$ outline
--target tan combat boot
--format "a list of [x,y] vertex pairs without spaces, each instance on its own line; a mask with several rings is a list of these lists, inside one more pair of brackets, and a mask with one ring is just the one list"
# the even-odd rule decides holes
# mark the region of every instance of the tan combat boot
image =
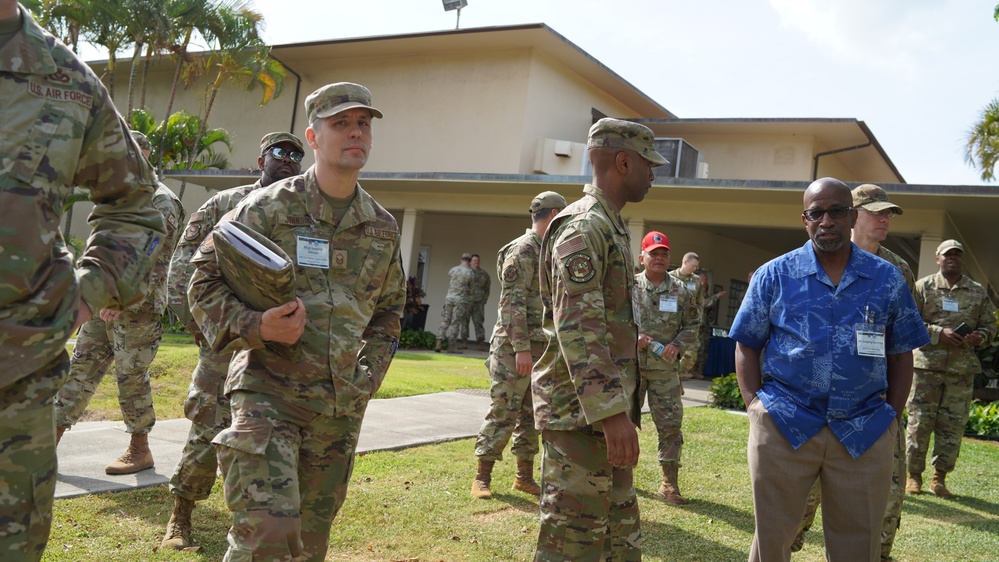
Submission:
[[490,487],[491,481],[491,473],[494,465],[494,461],[486,461],[479,459],[477,473],[473,481],[471,488],[471,494],[473,498],[480,499],[492,499]]
[[456,342],[455,348],[458,350],[467,350],[468,348],[468,343],[467,339],[457,339]]
[[132,474],[150,468],[154,466],[153,458],[148,445],[148,434],[144,434],[132,433],[131,440],[128,448],[124,454],[105,468],[106,474],[115,475]]
[[936,470],[933,475],[930,486],[930,490],[939,497],[947,499],[952,499],[954,496],[947,488],[945,484],[946,473],[938,470]]
[[906,483],[905,492],[908,494],[920,494],[922,486],[922,478],[921,474],[917,473],[910,473]]
[[533,465],[533,461],[529,460],[518,460],[517,465],[516,478],[512,488],[532,495],[539,498],[541,494],[541,488],[532,475],[534,471]]
[[484,341],[484,339],[479,339],[477,342],[477,346],[480,351],[489,351],[489,344]]
[[70,427],[68,426],[56,426],[56,445],[58,446],[64,433]]
[[435,346],[434,351],[438,353],[440,353],[442,349],[442,338],[437,338]]
[[168,548],[180,550],[191,546],[191,537],[192,529],[191,518],[192,512],[195,506],[195,502],[179,496],[175,496],[175,503],[174,508],[167,526],[165,535],[161,543],[161,548]]
[[676,462],[662,465],[663,471],[663,481],[657,492],[657,497],[673,505],[685,505],[689,501],[682,497],[678,485],[678,470],[679,466]]

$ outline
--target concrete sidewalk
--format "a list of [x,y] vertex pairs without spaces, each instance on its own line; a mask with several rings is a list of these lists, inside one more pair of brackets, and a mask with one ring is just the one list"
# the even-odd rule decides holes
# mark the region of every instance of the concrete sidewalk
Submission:
[[[158,421],[150,434],[149,442],[156,464],[154,468],[130,475],[110,476],[105,474],[104,467],[125,451],[130,439],[122,422],[82,422],[64,434],[58,449],[59,470],[55,498],[66,498],[107,491],[118,491],[167,483],[176,466],[187,438],[190,422],[186,419]],[[394,450],[476,436],[489,408],[488,390],[461,390],[459,391],[399,398],[371,400],[367,409],[358,445],[358,452]],[[683,400],[685,407],[707,405],[710,401],[708,395],[709,380],[684,381],[685,394]]]

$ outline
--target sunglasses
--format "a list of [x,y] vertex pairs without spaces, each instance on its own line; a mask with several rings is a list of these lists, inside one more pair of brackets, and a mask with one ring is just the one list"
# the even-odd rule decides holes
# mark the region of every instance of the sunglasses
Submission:
[[303,152],[294,150],[290,151],[284,148],[277,146],[273,146],[265,154],[268,152],[276,159],[282,160],[287,158],[296,163],[300,163],[304,156]]
[[828,214],[831,219],[836,220],[845,218],[853,208],[851,207],[835,207],[837,208],[825,209],[811,209],[805,210],[802,214],[806,221],[811,222],[816,222],[821,221],[824,214]]

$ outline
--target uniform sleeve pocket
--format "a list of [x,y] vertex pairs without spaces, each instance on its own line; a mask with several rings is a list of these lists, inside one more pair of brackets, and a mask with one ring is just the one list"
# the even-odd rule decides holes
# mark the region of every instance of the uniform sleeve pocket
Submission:
[[232,426],[222,431],[213,439],[212,443],[244,452],[253,455],[264,455],[271,436],[272,426],[268,420],[256,418],[239,418],[234,420]]

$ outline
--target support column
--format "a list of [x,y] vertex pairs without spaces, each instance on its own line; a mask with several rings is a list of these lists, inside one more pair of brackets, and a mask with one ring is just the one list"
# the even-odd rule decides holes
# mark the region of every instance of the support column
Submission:
[[936,273],[940,270],[935,261],[935,255],[936,249],[943,240],[941,235],[924,233],[920,238],[919,260],[917,271],[914,273],[917,279]]
[[638,259],[641,249],[641,243],[645,233],[646,224],[644,219],[638,218],[632,218],[628,220],[628,227],[630,231],[631,241],[631,248],[633,257],[635,261],[635,267],[638,268]]
[[406,276],[415,275],[419,250],[419,246],[422,235],[422,228],[423,212],[414,208],[406,208],[404,212],[404,217],[402,222],[401,233],[400,248],[402,256],[402,262]]

